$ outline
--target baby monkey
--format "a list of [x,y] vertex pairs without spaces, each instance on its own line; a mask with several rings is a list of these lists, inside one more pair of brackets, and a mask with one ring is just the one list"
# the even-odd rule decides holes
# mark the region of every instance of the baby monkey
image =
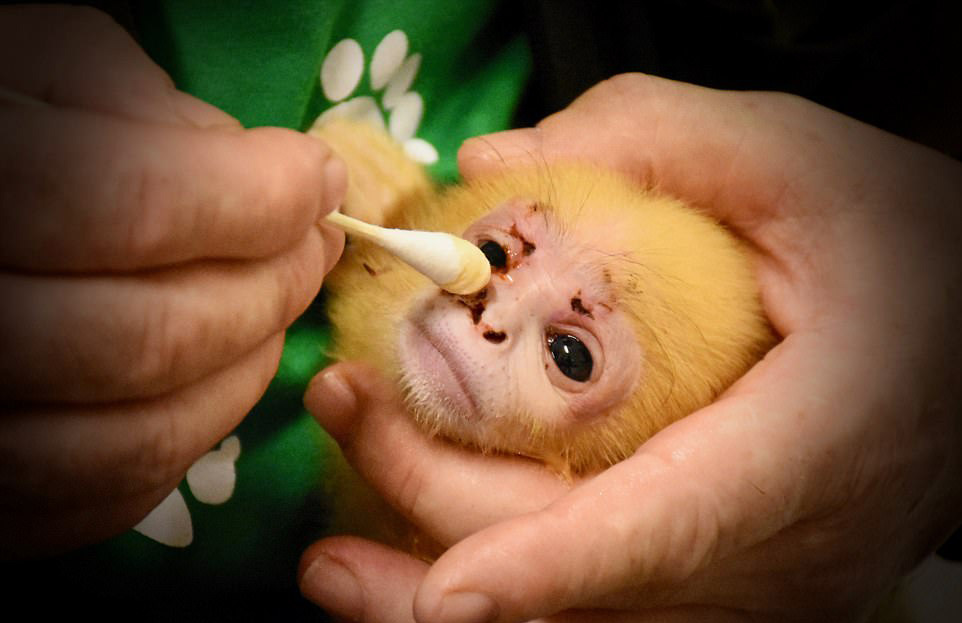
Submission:
[[564,474],[589,474],[625,458],[661,428],[709,403],[760,359],[777,340],[761,308],[748,246],[716,221],[677,200],[642,188],[616,173],[585,164],[537,164],[436,192],[426,175],[383,130],[358,122],[329,120],[309,131],[326,142],[348,165],[350,184],[342,211],[369,222],[396,228],[438,230],[460,235],[480,247],[492,266],[492,279],[485,289],[467,297],[449,294],[379,247],[350,239],[343,258],[327,280],[329,317],[334,331],[334,358],[367,360],[399,385],[411,415],[427,432],[485,452],[520,454],[540,460]]

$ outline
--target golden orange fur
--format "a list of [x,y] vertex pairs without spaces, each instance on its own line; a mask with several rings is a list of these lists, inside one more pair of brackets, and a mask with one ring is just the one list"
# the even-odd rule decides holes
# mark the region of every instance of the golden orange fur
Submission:
[[[611,284],[617,306],[629,316],[644,356],[643,370],[631,396],[604,416],[584,426],[563,430],[550,429],[534,418],[523,422],[526,442],[517,448],[496,448],[535,456],[572,472],[594,471],[624,458],[658,430],[712,401],[766,352],[775,340],[760,306],[748,248],[713,219],[675,200],[643,189],[612,172],[577,163],[535,166],[435,193],[421,170],[406,159],[398,147],[378,130],[337,122],[311,131],[331,144],[347,162],[353,185],[344,210],[393,227],[438,230],[461,234],[471,223],[511,198],[524,197],[543,207],[562,237],[582,249],[598,279]],[[395,349],[399,319],[426,288],[435,288],[426,278],[373,245],[352,240],[339,264],[328,280],[328,311],[335,334],[335,358],[367,360],[393,379],[401,378]],[[415,414],[428,431],[437,432],[429,414]]]

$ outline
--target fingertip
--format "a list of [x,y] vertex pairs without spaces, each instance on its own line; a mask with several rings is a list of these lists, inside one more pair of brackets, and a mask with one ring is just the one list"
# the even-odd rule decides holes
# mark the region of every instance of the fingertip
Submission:
[[520,128],[467,139],[461,146],[458,152],[458,166],[463,177],[470,179],[495,173],[513,164],[524,163],[532,164],[542,162],[542,136],[540,128]]
[[393,623],[413,623],[412,607],[413,595],[427,568],[426,563],[405,553],[374,541],[350,536],[338,536],[323,539],[309,548],[302,557],[298,578],[298,585],[303,595],[335,616],[354,621],[389,621]]
[[325,554],[326,548],[324,540],[320,540],[313,543],[303,552],[299,560],[296,576],[298,585],[303,584],[305,576],[308,575],[311,568],[318,559]]
[[358,399],[353,387],[344,374],[345,366],[336,364],[324,369],[310,381],[304,396],[304,406],[338,443],[342,445],[349,439],[358,406]]
[[357,577],[351,569],[329,553],[323,542],[317,542],[302,555],[298,570],[297,579],[299,589],[304,597],[314,603],[338,615],[353,620],[359,620],[359,615],[364,612],[364,593]]

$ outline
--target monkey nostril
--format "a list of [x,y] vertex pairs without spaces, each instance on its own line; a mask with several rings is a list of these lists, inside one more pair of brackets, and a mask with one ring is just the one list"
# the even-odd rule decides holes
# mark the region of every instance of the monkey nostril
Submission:
[[504,332],[498,331],[488,330],[483,333],[483,337],[488,341],[495,344],[499,344],[505,340],[507,336]]
[[470,311],[473,323],[477,326],[485,309],[485,300],[487,296],[487,288],[486,288],[472,295],[452,295],[458,304],[462,305]]

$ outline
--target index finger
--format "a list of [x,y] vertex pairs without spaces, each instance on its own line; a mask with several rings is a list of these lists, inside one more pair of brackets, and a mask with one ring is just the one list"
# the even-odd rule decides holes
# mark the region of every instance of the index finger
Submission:
[[0,151],[0,172],[4,185],[0,213],[0,264],[21,269],[74,271],[87,270],[133,270],[205,258],[248,258],[272,255],[303,239],[309,229],[339,202],[346,184],[344,167],[319,140],[279,127],[242,130],[154,124],[82,111],[45,106],[32,108],[0,107],[0,131],[6,143]]

